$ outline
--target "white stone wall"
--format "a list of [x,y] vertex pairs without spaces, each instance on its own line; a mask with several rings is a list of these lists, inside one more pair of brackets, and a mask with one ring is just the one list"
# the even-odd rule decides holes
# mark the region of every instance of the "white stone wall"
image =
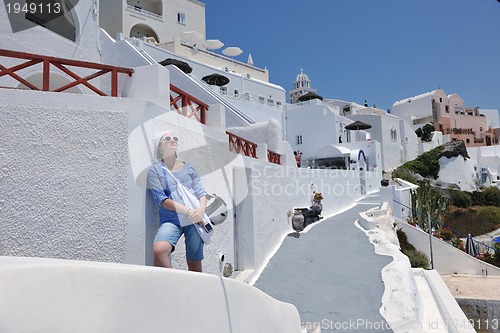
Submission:
[[[291,144],[293,151],[299,151],[303,153],[302,158],[303,161],[309,158],[314,158],[319,149],[326,145],[333,144],[338,142],[338,136],[341,135],[340,123],[341,119],[326,105],[322,104],[319,100],[310,100],[299,106],[289,106],[284,115],[284,125],[286,132],[286,140]],[[302,143],[297,142],[297,136],[302,136]]]
[[269,332],[302,333],[298,310],[293,305],[281,302],[246,284],[212,275],[132,265],[108,264],[60,260],[0,257],[0,311],[2,315],[0,332],[50,332],[54,333],[115,332],[236,332],[240,333]]
[[419,98],[418,96],[414,98],[404,100],[403,102],[398,102],[393,105],[391,109],[391,113],[405,120],[415,129],[423,125],[413,125],[412,118],[419,117],[424,117],[432,115],[432,95],[427,94],[423,97]]
[[[0,147],[2,178],[3,182],[0,188],[2,232],[0,240],[0,254],[12,256],[30,256],[142,264],[151,262],[151,243],[157,228],[157,211],[145,189],[144,177],[151,160],[152,139],[155,134],[166,129],[172,130],[182,139],[179,157],[197,167],[207,192],[219,194],[230,206],[242,207],[234,220],[232,210],[227,222],[215,227],[216,233],[212,244],[206,247],[205,272],[221,274],[219,254],[225,254],[229,264],[239,260],[249,262],[248,269],[256,271],[260,269],[286,234],[292,231],[287,212],[298,206],[309,206],[312,181],[316,190],[324,193],[324,215],[330,214],[348,207],[360,196],[359,175],[348,171],[289,169],[228,152],[227,134],[200,124],[145,100],[116,98],[30,91],[0,90],[0,111],[5,122],[1,125],[4,141]],[[250,242],[238,259],[234,257],[235,229],[243,225],[252,225],[243,229],[243,236]],[[174,266],[185,269],[182,244],[174,254]],[[233,170],[243,170],[244,185]],[[370,181],[372,173],[367,173]]]
[[75,21],[76,35],[76,43],[70,40],[39,26],[14,33],[12,31],[4,4],[0,5],[0,34],[2,37],[0,40],[0,48],[9,50],[47,55],[62,58],[95,62],[99,62],[100,57],[98,49],[99,41],[99,32],[96,1],[90,0],[79,0],[77,5],[72,9],[71,13]]
[[[142,4],[147,12],[143,12],[127,8],[127,3],[141,5],[141,1],[119,0],[99,0],[100,22],[100,26],[104,29],[115,39],[116,34],[121,32],[130,37],[130,30],[137,24],[141,24],[150,28],[156,33],[158,42],[170,42],[177,36],[181,35],[185,31],[196,31],[206,36],[205,13],[205,5],[197,1],[169,0],[162,0],[159,5],[157,1],[148,1]],[[185,22],[182,24],[177,22],[177,12],[185,13]],[[147,10],[162,17],[161,19],[148,14]],[[155,6],[153,8],[149,8],[147,3]],[[162,7],[162,11],[157,10],[158,5]]]

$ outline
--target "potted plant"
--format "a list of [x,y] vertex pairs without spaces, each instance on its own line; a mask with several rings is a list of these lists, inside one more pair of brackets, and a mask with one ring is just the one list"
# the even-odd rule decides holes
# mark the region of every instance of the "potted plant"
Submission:
[[321,213],[323,207],[321,203],[321,202],[324,198],[324,197],[321,192],[313,192],[312,200],[312,204],[311,209],[315,214],[317,216],[319,216]]
[[321,204],[321,202],[324,198],[324,197],[321,192],[313,192],[313,203],[317,203]]

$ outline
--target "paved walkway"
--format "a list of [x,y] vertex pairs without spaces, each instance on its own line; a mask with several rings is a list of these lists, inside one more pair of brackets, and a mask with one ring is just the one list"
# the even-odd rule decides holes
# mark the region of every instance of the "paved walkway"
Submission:
[[500,300],[500,282],[500,276],[480,276],[460,274],[455,274],[453,275],[441,275],[442,278],[455,298],[479,299],[488,300]]
[[349,331],[368,332],[386,332],[388,325],[379,313],[384,287],[381,275],[381,269],[392,261],[391,257],[377,255],[374,251],[374,247],[363,232],[353,224],[359,217],[359,213],[379,205],[379,198],[377,194],[361,200],[354,208],[319,222],[306,233],[297,234],[292,232],[284,241],[282,245],[264,270],[254,286],[275,298],[295,305],[305,326],[310,329],[315,325],[319,325],[322,332],[345,332]]

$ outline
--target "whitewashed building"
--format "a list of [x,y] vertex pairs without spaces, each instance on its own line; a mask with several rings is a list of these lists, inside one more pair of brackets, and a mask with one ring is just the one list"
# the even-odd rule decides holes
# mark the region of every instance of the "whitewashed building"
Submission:
[[193,0],[186,1],[180,0],[99,0],[99,14],[100,20],[99,25],[113,37],[119,33],[123,33],[129,37],[143,38],[149,41],[160,43],[169,43],[173,42],[174,38],[179,36],[186,31],[194,31],[204,36],[206,35],[205,8],[205,4],[199,1]]

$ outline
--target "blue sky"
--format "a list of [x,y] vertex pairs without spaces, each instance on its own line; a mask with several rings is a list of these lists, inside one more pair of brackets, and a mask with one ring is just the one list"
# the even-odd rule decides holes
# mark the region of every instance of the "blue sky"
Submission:
[[390,108],[395,101],[441,88],[448,94],[457,93],[465,100],[467,106],[500,109],[500,3],[496,0],[312,0],[305,1],[223,0],[202,0],[206,5],[207,39],[220,39],[226,46],[238,46],[245,52],[234,59],[246,62],[250,52],[256,66],[269,68],[271,82],[280,85],[288,91],[292,89],[295,78],[302,67],[312,82],[320,96],[361,103],[365,101],[382,109]]

